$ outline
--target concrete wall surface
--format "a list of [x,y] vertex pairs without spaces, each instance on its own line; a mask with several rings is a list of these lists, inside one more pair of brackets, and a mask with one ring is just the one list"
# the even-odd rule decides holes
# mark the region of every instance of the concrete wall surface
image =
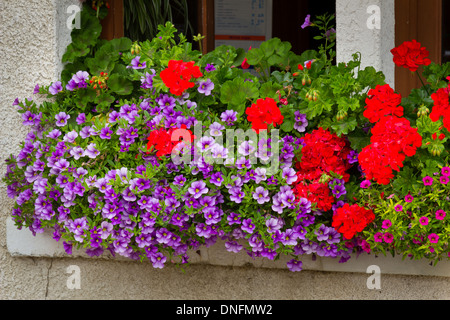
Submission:
[[[0,299],[30,300],[111,299],[127,300],[142,299],[198,300],[202,299],[223,300],[267,299],[278,300],[305,300],[376,299],[385,300],[408,299],[450,299],[450,277],[435,276],[381,274],[380,289],[368,289],[367,282],[370,275],[364,272],[332,272],[309,270],[293,273],[286,269],[253,266],[245,264],[238,266],[216,265],[206,262],[195,263],[184,271],[169,265],[163,269],[154,269],[151,264],[104,258],[26,256],[12,255],[7,246],[7,222],[14,201],[6,196],[6,186],[2,183],[0,187]],[[15,98],[24,99],[31,96],[35,83],[48,84],[57,79],[62,49],[67,42],[69,32],[63,30],[67,16],[64,9],[77,1],[43,0],[39,1],[19,0],[0,0],[0,140],[1,176],[6,170],[2,161],[12,153],[17,154],[19,143],[25,138],[26,130],[21,126],[21,118],[11,105]],[[80,276],[79,287],[71,285],[72,270],[77,270]]]

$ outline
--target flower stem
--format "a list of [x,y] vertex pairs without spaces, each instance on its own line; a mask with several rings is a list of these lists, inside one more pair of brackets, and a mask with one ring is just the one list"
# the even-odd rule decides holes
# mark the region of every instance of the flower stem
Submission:
[[427,92],[428,95],[430,95],[430,92],[429,92],[427,87],[426,87],[424,82],[421,76],[418,71],[417,69],[416,72],[416,73],[419,78],[421,82],[423,87],[424,87]]

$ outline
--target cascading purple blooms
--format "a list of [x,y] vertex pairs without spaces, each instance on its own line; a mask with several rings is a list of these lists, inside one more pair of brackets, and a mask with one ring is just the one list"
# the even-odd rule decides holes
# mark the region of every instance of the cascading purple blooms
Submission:
[[[145,257],[157,268],[162,268],[168,262],[169,252],[183,264],[189,261],[188,250],[196,250],[202,245],[210,246],[220,239],[224,241],[226,249],[231,252],[244,251],[253,258],[261,257],[273,260],[284,247],[299,255],[307,254],[348,259],[349,250],[338,250],[340,235],[333,228],[314,225],[318,214],[307,199],[296,199],[291,186],[298,179],[292,166],[295,153],[302,148],[302,140],[289,135],[281,138],[278,159],[280,167],[276,173],[268,172],[267,166],[249,161],[252,155],[261,162],[273,159],[275,143],[271,138],[261,138],[257,141],[244,141],[237,148],[235,158],[230,158],[229,149],[218,142],[228,128],[239,128],[237,111],[227,110],[204,128],[204,134],[182,151],[197,156],[190,164],[172,162],[170,157],[159,158],[139,148],[148,136],[149,132],[157,128],[179,128],[183,125],[190,130],[199,122],[195,100],[191,101],[188,94],[175,98],[165,93],[152,98],[142,98],[137,101],[121,103],[119,107],[111,111],[98,126],[87,118],[85,113],[69,114],[61,111],[52,118],[54,127],[42,132],[42,114],[23,113],[23,124],[32,128],[18,156],[8,160],[7,175],[12,176],[16,170],[23,170],[26,180],[18,179],[8,185],[8,195],[17,201],[12,216],[17,223],[28,221],[30,230],[34,233],[43,232],[44,227],[53,226],[55,240],[62,241],[68,254],[72,253],[73,247],[88,245],[87,253],[92,256],[101,254],[106,250],[114,254],[137,260]],[[120,167],[119,162],[105,163],[104,156],[113,145],[120,157],[133,153],[128,162],[135,166]],[[82,89],[90,74],[78,72],[67,85],[66,90]],[[141,78],[141,89],[152,91],[155,73],[153,69]],[[215,87],[208,78],[198,88],[198,93],[208,96]],[[296,115],[296,129],[301,132],[308,123],[302,115]],[[335,182],[333,192],[338,198],[346,193],[343,184]],[[287,264],[291,271],[301,271],[301,261],[294,259]],[[56,82],[49,90],[56,95],[63,88]],[[208,157],[225,160],[223,165],[208,163]],[[136,57],[130,67],[137,70],[143,66]],[[242,205],[251,205],[255,212],[240,212]],[[76,125],[69,128],[68,123],[74,117]],[[31,216],[25,214],[26,210],[35,214]],[[265,232],[267,237],[262,237],[260,232]],[[210,66],[208,73],[215,69]]]

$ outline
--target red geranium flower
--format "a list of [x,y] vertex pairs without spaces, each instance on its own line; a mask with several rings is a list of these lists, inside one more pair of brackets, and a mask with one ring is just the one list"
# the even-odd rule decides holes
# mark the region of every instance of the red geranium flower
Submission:
[[407,68],[414,73],[416,71],[421,64],[426,66],[430,64],[431,60],[427,58],[429,55],[429,51],[427,51],[425,47],[421,47],[421,44],[415,40],[407,41],[398,47],[391,50],[391,53],[394,55],[393,60],[396,65],[402,67]]
[[368,93],[369,98],[366,99],[366,109],[363,114],[372,123],[378,122],[383,116],[388,115],[394,115],[399,117],[403,117],[403,109],[400,105],[402,98],[400,94],[396,94],[389,84],[381,86],[377,85],[375,89],[371,89]]
[[443,116],[443,123],[445,128],[450,131],[450,111],[449,92],[449,88],[441,88],[437,90],[437,92],[432,94],[431,97],[433,99],[434,103],[432,111],[430,114],[430,119],[434,122],[438,121]]
[[366,226],[375,220],[375,216],[372,210],[361,207],[356,204],[351,206],[347,203],[341,207],[336,210],[333,215],[332,227],[336,229],[339,233],[343,234],[344,238],[349,240],[353,238],[356,233],[363,231]]
[[[190,130],[187,130],[184,124],[181,129],[176,128],[172,128],[168,130],[161,128],[157,130],[152,131],[147,139],[148,140],[147,147],[147,153],[150,153],[151,149],[156,151],[156,156],[161,157],[172,153],[173,148],[174,148],[182,141],[186,143],[192,143],[195,137]],[[184,137],[190,138],[190,141],[185,141]]]
[[181,96],[186,89],[191,88],[195,85],[194,83],[189,81],[193,78],[198,78],[203,76],[198,66],[194,66],[195,61],[188,62],[184,62],[181,60],[170,60],[167,68],[160,72],[160,76],[165,85],[169,88],[171,93],[177,96]]
[[284,118],[275,100],[271,98],[267,97],[266,99],[258,99],[256,104],[252,104],[252,106],[246,109],[247,120],[252,123],[252,129],[258,133],[262,130],[267,130],[270,123],[274,126],[279,125],[283,123]]

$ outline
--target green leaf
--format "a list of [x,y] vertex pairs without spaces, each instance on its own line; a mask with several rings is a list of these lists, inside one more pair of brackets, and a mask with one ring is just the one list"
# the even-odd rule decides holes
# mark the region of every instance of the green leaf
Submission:
[[269,97],[275,99],[279,98],[278,97],[277,91],[281,89],[282,89],[282,85],[281,85],[277,83],[267,82],[266,82],[262,84],[259,90],[261,98],[262,97]]
[[283,122],[283,123],[280,128],[282,130],[287,133],[291,132],[294,128],[294,126],[295,122],[291,119],[285,119]]
[[241,116],[245,110],[245,106],[247,99],[256,99],[259,95],[259,91],[257,86],[254,82],[246,81],[240,77],[235,79],[224,83],[221,89],[221,94],[220,99],[222,103],[226,104],[235,109]]
[[114,92],[119,95],[128,95],[132,93],[133,89],[133,84],[131,81],[124,77],[119,74],[112,74],[107,81],[107,84],[110,89]]
[[90,48],[85,44],[81,42],[77,41],[72,41],[74,42],[70,43],[66,49],[66,51],[63,55],[62,58],[62,62],[66,62],[73,63],[78,58],[86,56],[90,51]]
[[342,121],[337,122],[333,123],[331,127],[335,132],[338,136],[346,135],[354,130],[357,126],[357,122],[355,118],[353,116]]

